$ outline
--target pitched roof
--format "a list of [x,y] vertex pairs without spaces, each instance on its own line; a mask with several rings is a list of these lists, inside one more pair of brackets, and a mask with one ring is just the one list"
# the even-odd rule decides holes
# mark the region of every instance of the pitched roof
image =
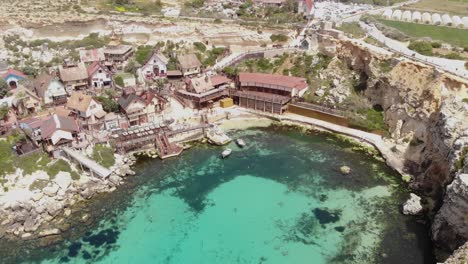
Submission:
[[81,62],[87,62],[104,61],[105,59],[103,49],[92,49],[90,50],[81,50],[79,51],[80,57]]
[[144,103],[145,103],[144,100],[135,94],[133,93],[130,94],[122,96],[118,99],[118,103],[125,111],[130,106],[132,102],[136,101],[140,101]]
[[160,50],[153,50],[148,56],[144,62],[143,65],[144,65],[148,64],[149,60],[150,62],[152,58],[155,57],[157,58],[165,64],[167,64],[169,61],[169,59],[163,55],[163,54],[158,51]]
[[44,98],[44,95],[50,83],[54,78],[55,77],[45,72],[44,72],[39,75],[38,75],[34,81],[34,87],[36,90],[39,97]]
[[74,92],[68,99],[67,103],[67,107],[73,110],[77,110],[81,112],[85,112],[88,108],[90,104],[93,99],[92,96],[84,94],[85,93],[79,92]]
[[207,76],[200,76],[202,77],[187,79],[187,81],[195,92],[200,94],[208,91],[213,89],[214,87],[211,81],[211,78]]
[[11,68],[7,70],[1,77],[3,79],[7,78],[9,75],[13,75],[23,78],[27,78],[27,76],[23,73],[20,71],[19,71]]
[[40,128],[43,122],[43,119],[36,117],[30,117],[19,121],[20,124],[26,124],[29,128],[33,129]]
[[148,90],[144,92],[143,93],[140,97],[147,105],[151,103],[152,101],[156,96],[156,95],[153,91],[149,90]]
[[271,88],[279,87],[288,89],[289,90],[295,89],[302,90],[308,87],[306,79],[304,78],[288,76],[274,74],[254,73],[239,73],[239,79],[241,86],[256,85],[260,85],[271,86]]
[[58,106],[54,108],[53,107],[53,112],[58,115],[61,116],[62,116],[66,117],[70,115],[71,111],[71,110],[68,109],[63,106]]
[[220,75],[216,75],[211,77],[211,82],[213,86],[217,86],[223,84],[231,82],[232,81],[228,78],[224,76]]
[[195,54],[189,54],[185,55],[182,55],[178,56],[178,61],[180,65],[183,69],[187,69],[192,68],[201,67],[202,65],[198,58]]
[[106,54],[122,55],[133,49],[133,47],[129,45],[122,45],[112,46],[110,45],[106,48],[105,48],[103,52]]
[[100,69],[101,69],[110,74],[111,72],[99,62],[98,61],[94,61],[87,69],[88,75],[90,78],[94,73]]
[[54,114],[44,121],[41,126],[41,132],[42,138],[46,139],[51,137],[54,132],[58,130],[63,130],[71,132],[78,132],[79,128],[76,122],[73,118],[67,117],[59,116],[56,114]]
[[72,67],[63,67],[63,65],[59,65],[59,73],[61,80],[65,82],[72,81],[76,81],[81,80],[88,79],[88,73],[86,67],[83,63],[78,63],[76,66]]

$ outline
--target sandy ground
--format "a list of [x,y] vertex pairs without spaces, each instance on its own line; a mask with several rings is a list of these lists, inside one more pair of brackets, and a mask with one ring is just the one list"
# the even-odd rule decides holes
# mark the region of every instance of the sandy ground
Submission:
[[236,117],[228,120],[224,120],[219,123],[219,127],[224,130],[226,131],[233,130],[239,130],[258,127],[267,127],[271,125],[273,121],[270,119],[261,117],[257,117],[253,115],[250,117]]

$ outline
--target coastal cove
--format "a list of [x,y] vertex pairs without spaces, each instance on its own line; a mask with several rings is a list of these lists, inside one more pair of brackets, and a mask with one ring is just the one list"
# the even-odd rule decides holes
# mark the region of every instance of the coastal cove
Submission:
[[[112,193],[93,198],[81,213],[71,214],[76,219],[69,231],[63,234],[65,242],[53,246],[25,249],[21,252],[11,251],[6,260],[48,263],[66,262],[75,263],[131,263],[300,263],[307,259],[317,263],[428,263],[434,262],[427,228],[414,217],[402,216],[401,205],[409,196],[409,191],[404,187],[399,175],[366,149],[333,134],[294,127],[273,125],[269,127],[231,130],[227,133],[233,138],[244,138],[248,147],[241,149],[231,143],[232,155],[223,161],[219,157],[222,148],[197,143],[178,158],[161,161],[142,157],[135,166],[136,176],[125,179],[125,183]],[[351,174],[343,175],[339,169],[344,165],[351,167]],[[81,217],[85,211],[92,220],[84,223]]]

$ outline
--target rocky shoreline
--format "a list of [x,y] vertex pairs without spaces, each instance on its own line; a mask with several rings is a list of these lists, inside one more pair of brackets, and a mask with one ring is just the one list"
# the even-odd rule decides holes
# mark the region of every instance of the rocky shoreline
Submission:
[[[84,171],[79,180],[73,180],[69,172],[60,172],[42,189],[35,190],[27,189],[13,189],[5,194],[0,205],[0,238],[10,240],[18,239],[25,240],[30,240],[50,237],[58,235],[72,228],[66,219],[70,217],[75,211],[81,208],[75,208],[75,204],[80,204],[101,193],[112,193],[116,188],[124,183],[124,177],[136,174],[130,169],[136,160],[133,156],[123,156],[115,154],[116,160],[115,165],[111,167],[112,174],[106,179],[101,179],[92,177]],[[87,214],[82,214],[81,218],[85,223],[89,217]],[[32,176],[39,174],[45,174],[41,171],[36,171]]]
[[[131,170],[131,166],[135,164],[137,158],[132,154],[124,156],[115,154],[116,162],[112,169],[113,173],[106,181],[84,175],[77,181],[71,180],[69,173],[59,173],[51,184],[39,192],[35,192],[28,199],[8,204],[0,204],[0,237],[6,241],[14,241],[19,244],[33,242],[42,247],[57,244],[71,234],[66,233],[77,226],[75,225],[90,223],[90,213],[81,213],[90,211],[82,209],[87,208],[89,202],[97,203],[100,196],[107,193],[112,198],[112,193],[120,186],[125,184],[125,177],[136,174]],[[295,122],[289,118],[286,122],[269,117],[259,116],[252,113],[247,113],[230,120],[223,121],[220,126],[224,129],[246,129],[252,127],[271,125],[273,121],[280,121],[280,125],[289,125],[293,124],[310,129],[329,130],[316,124],[306,124],[301,120]],[[403,207],[404,214],[417,215],[422,214],[421,200],[418,196],[413,196]],[[332,133],[340,134],[340,132],[332,131]],[[360,143],[368,145],[368,141]],[[156,157],[149,155],[150,159]],[[345,136],[350,137],[346,132]],[[393,164],[388,164],[391,168]]]

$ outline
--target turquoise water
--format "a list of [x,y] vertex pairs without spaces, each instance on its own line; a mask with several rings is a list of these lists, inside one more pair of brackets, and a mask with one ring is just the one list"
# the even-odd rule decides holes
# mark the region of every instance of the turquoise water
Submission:
[[[232,137],[243,137],[249,146],[241,150],[232,143],[233,154],[223,161],[218,157],[223,148],[202,146],[197,146],[183,154],[181,158],[164,161],[144,160],[138,166],[138,173],[128,190],[116,192],[114,203],[122,205],[103,214],[96,225],[79,237],[57,247],[46,248],[48,253],[33,260],[45,263],[67,262],[72,263],[426,263],[430,262],[430,246],[424,226],[415,223],[415,219],[400,215],[400,205],[407,196],[407,191],[401,187],[397,175],[381,162],[362,152],[356,151],[351,144],[343,142],[332,136],[279,128],[232,132]],[[343,175],[338,171],[341,165],[349,165],[353,172],[349,175]]]

